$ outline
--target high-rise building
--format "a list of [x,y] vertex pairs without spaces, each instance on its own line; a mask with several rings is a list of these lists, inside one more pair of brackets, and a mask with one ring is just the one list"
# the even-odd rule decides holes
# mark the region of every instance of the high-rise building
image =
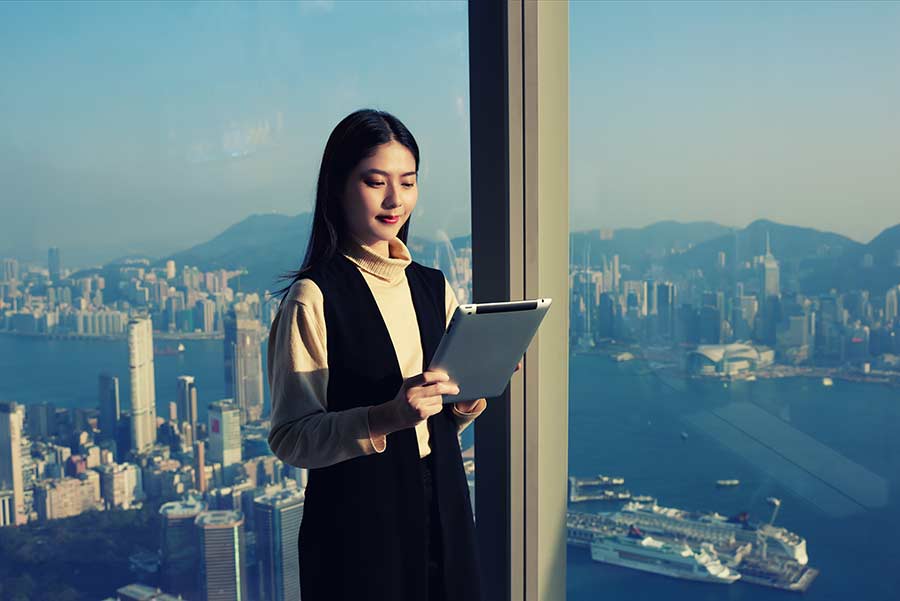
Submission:
[[676,297],[677,293],[675,284],[670,282],[659,282],[656,287],[658,322],[658,332],[661,337],[667,339],[674,339],[676,319]]
[[14,516],[11,522],[17,525],[26,524],[27,516],[25,508],[25,494],[23,478],[22,447],[23,412],[19,409],[16,402],[0,402],[0,490],[12,490]]
[[15,510],[15,502],[14,491],[7,489],[0,489],[0,527],[4,527],[16,525],[15,520],[16,513]]
[[131,383],[131,449],[139,453],[149,450],[156,443],[156,416],[152,324],[150,317],[137,317],[129,321],[128,332],[129,363]]
[[198,597],[199,583],[197,577],[197,571],[199,560],[199,550],[197,532],[194,524],[197,516],[208,509],[206,503],[197,499],[189,498],[185,500],[164,503],[159,510],[162,521],[162,529],[160,550],[161,558],[160,570],[163,590],[171,594],[177,593],[189,599]]
[[195,487],[200,493],[205,493],[207,489],[205,451],[205,443],[201,440],[196,440],[193,442],[194,456]]
[[241,454],[240,409],[228,398],[208,404],[208,424],[209,462],[220,462],[226,474],[230,473],[229,467],[241,462]]
[[48,251],[48,268],[50,280],[54,283],[59,283],[61,279],[61,261],[60,252],[58,247],[51,247]]
[[9,258],[4,258],[0,264],[0,281],[13,281],[18,280],[19,267],[17,259]]
[[200,598],[210,601],[243,601],[248,599],[247,574],[246,566],[247,560],[243,513],[236,510],[215,510],[199,513],[194,522],[198,532],[201,594]]
[[39,520],[48,520],[59,519],[76,516],[86,511],[94,509],[103,510],[100,492],[100,474],[91,468],[79,474],[75,477],[66,477],[61,479],[40,481],[35,487],[34,494],[34,506]]
[[186,422],[190,424],[193,432],[196,432],[197,421],[198,417],[197,410],[197,391],[194,377],[189,375],[182,375],[177,377],[176,388],[176,395],[177,413],[179,422]]
[[226,316],[224,345],[225,359],[225,382],[226,396],[232,398],[241,410],[241,424],[254,421],[261,418],[263,405],[263,391],[261,345],[258,324],[246,309],[238,305],[230,310]]
[[302,519],[304,504],[303,495],[298,489],[287,489],[282,491],[254,499],[254,526],[256,534],[256,554],[260,575],[260,583],[259,598],[274,601],[294,601],[300,598],[298,573],[297,569],[298,557],[297,533]]
[[52,404],[44,402],[44,403],[31,404],[27,406],[25,425],[28,435],[35,439],[48,438],[55,433],[55,409]]
[[174,280],[176,276],[176,265],[174,260],[166,260],[166,276],[167,280]]
[[200,299],[195,303],[193,311],[194,312],[193,321],[194,327],[201,330],[205,333],[214,333],[215,327],[216,303],[208,299]]
[[900,286],[895,286],[887,291],[885,298],[885,309],[884,316],[886,324],[891,324],[897,319],[900,314]]
[[766,237],[766,252],[762,259],[759,269],[760,277],[760,287],[761,301],[780,294],[780,270],[778,262],[775,258],[771,251],[769,234],[767,232]]
[[119,381],[117,377],[104,373],[99,376],[98,387],[99,409],[100,414],[99,419],[100,437],[104,439],[110,439],[115,437],[116,425],[120,416],[120,408]]
[[100,493],[106,508],[130,509],[136,502],[144,500],[141,469],[136,465],[129,463],[117,464],[113,463],[98,466],[94,468],[100,475]]

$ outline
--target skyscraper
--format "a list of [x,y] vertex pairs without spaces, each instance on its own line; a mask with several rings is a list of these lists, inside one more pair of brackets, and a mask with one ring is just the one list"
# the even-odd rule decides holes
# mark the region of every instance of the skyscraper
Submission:
[[658,329],[660,336],[666,339],[674,339],[675,324],[676,288],[675,283],[667,282],[661,282],[657,284],[657,295]]
[[199,537],[201,598],[210,601],[243,601],[249,599],[248,594],[246,566],[247,560],[243,515],[241,511],[217,510],[201,512],[194,521]]
[[226,473],[226,477],[230,478],[231,471],[230,467],[241,461],[240,410],[229,398],[208,404],[208,422],[209,462],[220,462]]
[[208,508],[205,502],[191,498],[186,500],[164,503],[158,511],[162,519],[161,554],[161,564],[160,569],[163,588],[168,593],[178,593],[190,599],[197,597],[198,589],[197,570],[199,559],[197,535],[195,524],[196,517]]
[[12,490],[13,496],[14,518],[10,521],[17,525],[25,524],[27,520],[25,509],[25,495],[23,477],[23,469],[21,453],[23,420],[22,413],[15,402],[0,402],[0,490]]
[[99,376],[98,389],[99,408],[100,414],[99,419],[100,437],[104,439],[110,439],[115,437],[116,425],[120,416],[120,407],[119,384],[118,378],[104,373]]
[[193,432],[196,432],[197,420],[197,393],[194,376],[182,375],[177,377],[176,390],[176,400],[178,420],[182,423],[185,422],[189,423]]
[[136,317],[129,321],[128,333],[129,362],[131,385],[131,428],[132,434],[131,449],[139,453],[150,449],[156,443],[156,419],[152,324],[150,317]]
[[55,284],[60,282],[61,276],[61,261],[59,247],[51,247],[48,251],[48,268],[50,280]]
[[776,325],[779,317],[780,277],[780,270],[779,265],[771,251],[769,235],[767,231],[766,238],[766,251],[759,266],[760,310],[760,329],[758,337],[761,341],[767,344],[774,344],[776,336]]
[[766,252],[760,264],[760,288],[761,300],[765,300],[772,296],[778,296],[780,293],[780,270],[778,262],[775,258],[771,251],[769,234],[767,232],[766,237]]
[[262,416],[263,394],[261,344],[258,331],[258,324],[245,308],[236,305],[226,314],[224,347],[225,357],[225,382],[226,396],[231,397],[241,410],[241,424],[257,420]]
[[195,487],[200,493],[205,493],[207,489],[205,451],[205,443],[201,440],[193,440],[194,457]]
[[293,601],[299,599],[299,581],[297,568],[298,556],[297,534],[303,514],[303,496],[300,491],[289,489],[255,499],[254,503],[257,559],[260,572],[260,585],[259,598],[274,601]]

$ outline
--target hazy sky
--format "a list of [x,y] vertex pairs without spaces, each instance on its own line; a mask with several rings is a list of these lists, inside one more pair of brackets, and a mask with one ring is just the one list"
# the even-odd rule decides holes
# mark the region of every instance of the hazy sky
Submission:
[[[105,260],[127,252],[168,253],[205,240],[252,213],[274,211],[291,214],[311,209],[318,164],[328,133],[343,116],[362,106],[381,108],[400,116],[416,136],[422,152],[420,196],[412,230],[419,235],[443,230],[452,236],[469,231],[468,76],[466,4],[365,2],[201,3],[0,3],[0,255],[45,256],[47,245],[61,245],[66,263]],[[662,219],[711,220],[738,227],[760,217],[836,231],[865,242],[900,216],[900,3],[657,3],[571,2],[571,200],[573,220],[581,227],[639,226]]]
[[573,223],[595,222],[600,214],[613,226],[639,226],[658,219],[709,220],[740,227],[759,217],[834,231],[865,242],[900,218],[900,2],[846,2],[683,3],[667,2],[645,4],[576,2],[571,3],[570,162]]

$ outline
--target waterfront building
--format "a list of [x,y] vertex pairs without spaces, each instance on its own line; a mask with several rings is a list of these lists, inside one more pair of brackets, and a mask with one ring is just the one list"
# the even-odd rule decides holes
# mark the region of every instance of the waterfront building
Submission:
[[190,424],[192,431],[196,431],[198,417],[197,408],[197,390],[194,377],[189,375],[182,375],[177,377],[176,390],[176,397],[177,413],[179,422],[186,422]]
[[129,367],[131,383],[131,449],[138,453],[149,450],[156,443],[156,417],[152,323],[149,317],[136,317],[129,322],[128,330]]
[[237,304],[226,314],[224,347],[225,359],[225,382],[226,396],[232,398],[241,411],[241,424],[256,421],[262,416],[263,400],[263,385],[261,343],[258,323],[243,304]]
[[116,425],[120,416],[120,408],[119,381],[117,377],[104,373],[99,376],[98,386],[99,408],[100,414],[99,419],[100,439],[110,439],[115,437]]

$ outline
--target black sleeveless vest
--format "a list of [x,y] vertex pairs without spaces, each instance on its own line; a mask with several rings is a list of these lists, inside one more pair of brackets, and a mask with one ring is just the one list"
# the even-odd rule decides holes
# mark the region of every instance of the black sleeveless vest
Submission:
[[[424,490],[420,474],[418,444],[413,427],[387,435],[386,451],[309,470],[304,511],[299,534],[299,560],[302,601],[426,601],[427,555],[425,545]],[[404,381],[393,344],[372,292],[356,265],[338,252],[333,258],[304,274],[318,285],[324,296],[328,365],[327,405],[329,412],[380,404],[393,399]],[[482,601],[469,489],[462,464],[456,425],[450,405],[441,411],[428,419],[433,460],[434,493],[437,498],[442,539],[447,601]],[[412,262],[405,268],[422,343],[424,372],[446,328],[444,275],[441,271]]]

